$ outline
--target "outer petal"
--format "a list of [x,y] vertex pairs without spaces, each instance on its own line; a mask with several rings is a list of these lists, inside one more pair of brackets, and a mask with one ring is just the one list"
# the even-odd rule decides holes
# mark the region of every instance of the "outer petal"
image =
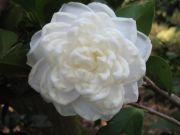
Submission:
[[138,98],[139,95],[137,82],[129,84],[126,84],[124,87],[124,101],[125,105],[127,103],[137,102]]
[[54,33],[63,33],[68,30],[70,25],[63,22],[52,22],[50,23],[45,25],[42,30],[42,35],[45,36],[50,35]]
[[95,12],[103,12],[107,14],[112,17],[116,17],[116,16],[113,10],[108,7],[107,5],[100,3],[96,2],[94,2],[87,5]]
[[60,105],[56,103],[53,103],[53,104],[58,112],[62,115],[65,116],[71,116],[76,115],[76,111],[75,113],[74,109],[71,104],[64,106]]
[[75,91],[70,92],[66,93],[68,92],[64,93],[66,92],[61,92],[60,90],[54,89],[48,89],[49,93],[49,95],[53,101],[62,105],[66,105],[72,102],[78,98],[79,96],[79,94]]
[[[59,39],[57,40],[62,40],[62,43],[64,39],[65,41],[66,37],[66,33],[64,32],[52,32],[54,33],[50,33],[48,34],[47,32],[48,35],[42,37],[41,42],[41,44],[45,46],[46,49],[48,45],[49,46],[52,46],[48,44],[50,44],[55,41],[54,40],[58,41],[56,40]],[[61,44],[61,42],[58,43]]]
[[100,114],[97,112],[95,110],[92,106],[93,105],[82,98],[79,98],[79,99],[72,103],[73,107],[77,114],[78,114],[82,117],[88,120],[93,121],[94,121],[100,118]]
[[97,86],[97,84],[95,85],[90,85],[84,86],[84,89],[83,86],[76,86],[76,88],[77,92],[81,94],[86,100],[95,102],[96,101],[100,100],[108,96],[109,94],[111,89],[108,87],[104,87],[103,89],[103,86]]
[[88,97],[89,100],[92,101],[97,101],[103,99],[108,96],[108,95],[110,92],[110,88],[103,88],[99,89],[96,93],[92,94],[89,96]]
[[136,23],[133,19],[129,18],[122,18],[118,17],[118,18],[113,19],[113,21],[115,24],[116,26],[117,24],[117,29],[122,33],[125,38],[133,42],[134,43],[136,42],[137,38],[137,30]]
[[29,66],[33,66],[41,57],[42,52],[41,51],[39,47],[40,43],[40,41],[42,33],[43,32],[39,31],[37,32],[32,36],[30,44],[30,50],[27,55],[27,63]]
[[63,4],[63,5],[59,12],[64,12],[72,14],[76,16],[78,16],[83,13],[86,12],[93,12],[89,7],[83,4],[76,2],[69,2],[71,3]]
[[92,85],[87,83],[81,83],[83,84],[79,84],[75,85],[76,91],[82,95],[90,95],[94,93],[98,90],[98,87],[96,85]]
[[74,90],[73,84],[70,82],[66,80],[68,79],[65,79],[63,75],[59,73],[59,70],[62,70],[60,69],[54,68],[54,70],[52,71],[50,76],[49,76],[51,79],[51,83],[52,81],[53,87],[56,87],[54,88],[59,89],[59,91],[66,92],[72,92],[70,91]]
[[40,92],[40,82],[42,81],[43,75],[47,72],[49,67],[48,63],[46,63],[44,59],[42,59],[38,61],[33,67],[29,75],[28,82],[32,88],[33,88],[38,92]]
[[31,49],[32,48],[36,46],[37,46],[38,43],[41,37],[41,30],[37,32],[32,36],[30,44]]
[[[50,76],[51,76],[51,72],[52,70],[48,65],[48,64],[46,65],[42,65],[38,67],[42,74],[41,73],[41,77],[40,79],[42,80],[34,80],[32,81],[37,81],[40,86],[38,87],[40,87],[38,92],[40,92],[40,93],[44,99],[48,102],[50,101],[61,105],[66,105],[70,103],[79,97],[79,95],[76,91],[68,92],[64,92],[60,89],[58,89],[54,87]],[[43,71],[43,67],[42,69],[41,66],[45,66],[47,67],[46,71]],[[39,66],[41,64],[40,62]],[[34,73],[33,75],[35,76]],[[35,77],[34,79],[36,79]],[[32,86],[32,83],[31,84]]]
[[145,60],[146,61],[147,61],[150,55],[152,49],[152,45],[150,40],[147,36],[140,32],[138,32],[137,39],[135,44],[136,46],[139,50],[141,55]]
[[76,19],[76,16],[75,15],[64,12],[58,12],[54,14],[52,18],[51,22],[62,22],[70,24]]
[[109,95],[105,98],[96,102],[95,105],[96,103],[97,108],[101,114],[105,116],[112,115],[113,115],[118,112],[121,108],[123,104],[124,96],[124,90],[123,86],[112,86],[112,88]]
[[130,71],[129,75],[127,79],[124,79],[124,83],[130,83],[136,81],[137,81],[145,74],[146,68],[145,62],[141,56],[140,57],[139,51],[135,45],[131,42],[123,37],[123,36],[120,32],[116,30],[112,30],[111,37],[109,37],[111,42],[115,45],[113,46],[117,54],[120,54],[120,57],[123,57],[127,62],[129,66],[129,71]]
[[141,58],[140,57],[141,56],[138,56],[139,58],[134,59],[131,63],[129,63],[130,72],[129,76],[127,80],[127,83],[134,82],[132,81],[137,81],[145,75],[146,68],[145,61]]
[[[72,102],[77,99],[80,95],[74,90],[73,90],[69,92],[64,92],[60,89],[56,89],[53,85],[52,82],[53,81],[48,78],[46,84],[43,85],[46,85],[46,89],[47,87],[49,98],[50,96],[53,101],[62,105],[66,105]],[[50,76],[49,74],[48,77]]]

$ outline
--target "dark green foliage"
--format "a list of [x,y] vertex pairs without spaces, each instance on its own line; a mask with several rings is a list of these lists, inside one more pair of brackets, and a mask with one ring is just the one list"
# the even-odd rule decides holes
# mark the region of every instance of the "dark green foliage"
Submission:
[[121,17],[125,17],[134,18],[132,19],[136,20],[138,30],[146,34],[147,36],[150,32],[152,23],[154,14],[154,10],[155,4],[154,0],[149,0],[149,1],[142,3],[134,3],[130,5],[126,6],[122,8],[117,9],[116,14]]
[[97,135],[119,135],[123,133],[125,133],[127,135],[141,135],[142,133],[142,128],[144,116],[144,114],[143,110],[132,107],[128,107],[121,110],[113,119],[108,122],[108,125],[100,129]]
[[157,83],[157,85],[161,87],[162,88],[167,89],[169,93],[171,93],[172,87],[172,74],[170,68],[170,67],[166,61],[162,58],[157,56],[151,56],[148,61],[147,64],[147,76],[149,76],[153,81]]
[[27,50],[26,46],[19,41],[17,35],[14,33],[13,32],[0,29],[0,73],[8,72],[12,72],[11,71],[10,69],[12,69],[14,73],[15,70],[14,69],[20,68],[24,70],[27,68],[26,63],[26,56]]

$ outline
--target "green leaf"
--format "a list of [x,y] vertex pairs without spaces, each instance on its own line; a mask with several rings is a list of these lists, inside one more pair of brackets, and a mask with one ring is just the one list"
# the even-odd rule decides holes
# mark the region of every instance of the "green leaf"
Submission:
[[110,5],[114,8],[112,9],[117,9],[120,5],[121,7],[121,4],[125,1],[123,0],[106,0],[108,3]]
[[107,126],[106,126],[102,128],[98,131],[97,135],[119,135],[123,133],[125,133],[127,135],[141,135],[142,133],[142,128],[143,124],[144,114],[143,110],[135,108],[136,107],[127,107],[129,108],[125,108],[118,113],[113,119],[108,122]]
[[0,29],[0,72],[4,73],[5,71],[10,72],[11,69],[15,69],[15,71],[18,67],[21,68],[27,68],[26,63],[26,47],[22,43],[18,42],[18,38],[16,34],[10,31],[8,31]]
[[155,4],[154,0],[150,0],[146,2],[144,2],[134,3],[122,8],[118,8],[116,12],[117,16],[121,17],[134,18],[132,19],[136,20],[137,25],[137,29],[147,35],[150,33],[151,28],[154,15],[155,5]]
[[44,21],[45,16],[44,12],[45,8],[45,4],[46,5],[48,0],[14,0],[14,2],[22,7],[26,12],[28,18],[33,22],[35,21],[35,23],[37,23],[42,26],[43,24],[44,26],[45,20]]
[[0,29],[0,58],[2,58],[5,54],[17,40],[17,35],[15,33],[8,31],[7,31]]
[[1,17],[2,21],[1,19],[1,27],[5,29],[12,30],[18,31],[16,30],[18,30],[18,26],[21,21],[22,21],[24,14],[24,13],[23,9],[11,2],[9,6],[8,5],[8,9],[5,13],[4,11]]
[[173,88],[172,81],[172,72],[171,72],[169,64],[162,58],[158,56],[151,56],[147,62],[147,76],[151,79],[160,87],[164,89],[167,89],[169,93],[171,93]]

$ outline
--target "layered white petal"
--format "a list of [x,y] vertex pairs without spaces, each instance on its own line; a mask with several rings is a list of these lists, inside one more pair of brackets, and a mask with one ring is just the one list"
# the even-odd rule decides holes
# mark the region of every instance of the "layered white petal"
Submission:
[[71,104],[67,105],[64,106],[56,103],[53,103],[53,104],[58,112],[62,115],[65,116],[73,116],[77,114],[74,110],[74,109]]
[[128,83],[133,82],[140,79],[145,73],[146,69],[145,62],[142,57],[141,57],[137,48],[132,42],[124,38],[122,34],[118,31],[114,29],[110,31],[111,35],[109,40],[113,43],[115,48],[114,48],[117,52],[115,53],[121,54],[121,58],[122,57],[125,59],[129,66],[129,74],[128,78],[124,79],[124,83]]
[[30,73],[28,78],[28,82],[32,88],[33,88],[38,92],[40,92],[41,91],[40,86],[40,84],[44,74],[48,71],[49,67],[48,63],[43,59],[42,59],[38,61],[33,67]]
[[84,118],[88,120],[94,121],[100,118],[100,114],[95,110],[90,102],[88,102],[82,98],[79,98],[79,99],[72,103],[73,107],[77,114],[78,114]]
[[120,85],[120,86],[117,85],[115,86],[116,85],[112,86],[110,93],[107,97],[103,99],[98,101],[95,103],[97,107],[97,108],[101,114],[106,116],[111,115],[113,115],[117,113],[121,108],[123,104],[124,96],[124,90],[123,86]]
[[69,92],[75,89],[74,88],[74,87],[72,83],[68,82],[67,78],[66,80],[65,78],[58,70],[57,68],[53,68],[55,69],[52,71],[50,76],[49,76],[54,87],[60,91],[65,92]]
[[49,76],[51,76],[51,68],[47,68],[49,69],[45,72],[44,73],[41,77],[40,86],[40,91],[39,91],[46,101],[49,102],[49,101],[62,105],[66,105],[72,102],[78,98],[79,96],[79,94],[75,91],[69,92],[65,92],[65,91],[61,89],[57,89],[57,88],[53,86],[53,80],[50,79],[53,78]]
[[87,6],[83,4],[74,2],[72,2],[63,5],[59,12],[55,13],[50,23],[44,26],[41,31],[37,33],[32,37],[30,45],[30,50],[27,55],[28,59],[28,63],[32,68],[29,78],[29,84],[38,92],[39,92],[46,101],[53,103],[59,113],[64,116],[71,116],[77,114],[86,119],[93,121],[99,119],[109,120],[121,109],[122,105],[127,103],[136,102],[138,98],[138,81],[144,76],[146,68],[145,62],[149,57],[152,46],[148,37],[137,31],[136,25],[135,21],[129,18],[122,18],[116,17],[115,13],[107,6],[98,2],[91,3]]
[[47,44],[51,44],[51,42],[55,42],[53,41],[58,39],[61,40],[62,39],[63,41],[66,37],[66,33],[61,31],[62,32],[60,32],[47,33],[47,35],[43,36],[41,39],[41,45],[43,45],[43,47],[47,48],[45,47],[49,45]]
[[96,84],[97,85],[93,84],[95,85],[91,84],[82,84],[78,86],[76,86],[77,93],[78,92],[82,96],[89,101],[94,101],[92,102],[96,101],[106,98],[109,94],[111,89],[109,88],[111,87],[107,87],[99,86]]
[[150,55],[152,49],[152,45],[150,40],[149,37],[148,37],[144,34],[140,32],[138,32],[137,35],[137,39],[135,44],[136,46],[139,50],[141,55],[145,60],[146,61],[147,61]]
[[63,22],[54,22],[47,24],[43,27],[42,32],[42,34],[43,36],[50,35],[50,34],[59,32],[63,33],[63,32],[68,30],[70,25]]
[[32,48],[36,46],[38,45],[36,44],[38,44],[41,37],[41,30],[37,32],[32,36],[30,44],[31,49]]
[[71,3],[63,4],[63,5],[60,10],[59,12],[64,12],[72,14],[76,16],[78,16],[85,12],[93,12],[89,7],[81,3],[75,2],[69,2]]
[[47,83],[48,84],[47,88],[49,96],[49,98],[50,96],[52,100],[57,103],[62,105],[66,105],[74,101],[80,96],[79,93],[78,93],[74,90],[73,90],[69,92],[64,92],[63,90],[55,88],[52,84],[52,80],[47,80],[46,84]]
[[116,17],[116,16],[113,10],[111,9],[106,5],[101,3],[95,2],[88,4],[88,8],[89,7],[95,12],[103,12],[107,14],[112,17]]
[[135,81],[137,81],[145,75],[146,67],[144,60],[139,57],[141,56],[137,56],[140,58],[136,59],[130,63],[129,64],[130,72],[129,77],[128,77],[126,82],[129,83]]
[[66,105],[73,102],[74,101],[79,97],[79,95],[76,91],[66,92],[61,92],[61,91],[54,88],[55,89],[51,88],[53,89],[48,89],[49,91],[49,95],[53,101],[57,103],[62,105]]
[[125,104],[135,102],[137,102],[138,98],[139,95],[137,82],[135,82],[133,83],[124,85],[124,102]]
[[136,24],[135,20],[134,20],[130,18],[125,18],[117,17],[119,18],[114,18],[113,21],[117,27],[117,28],[123,35],[123,36],[134,43],[136,42],[137,38],[137,31]]
[[108,88],[103,88],[99,89],[96,93],[92,94],[88,97],[88,100],[93,101],[93,102],[96,101],[106,98],[109,94],[110,92],[110,88],[106,87]]
[[54,14],[51,20],[51,22],[63,22],[69,24],[71,24],[76,18],[76,16],[75,15],[64,12],[58,12]]
[[27,64],[30,66],[36,65],[34,64],[40,59],[42,55],[42,51],[40,49],[39,44],[40,46],[40,41],[42,33],[43,32],[39,31],[37,32],[32,36],[30,44],[30,50],[27,55]]

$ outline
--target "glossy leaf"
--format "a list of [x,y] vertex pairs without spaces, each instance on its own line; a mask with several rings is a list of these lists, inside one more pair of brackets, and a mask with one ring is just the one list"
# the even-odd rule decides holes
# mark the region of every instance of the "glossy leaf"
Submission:
[[156,84],[162,88],[167,89],[169,93],[173,92],[171,91],[173,86],[172,85],[172,75],[169,64],[162,58],[157,56],[151,56],[147,62],[147,76],[153,80]]
[[26,48],[23,44],[18,42],[18,38],[16,34],[10,31],[8,31],[0,29],[0,72],[4,72],[4,70],[10,71],[9,70],[10,68],[14,68],[16,69],[17,67],[26,68]]
[[154,15],[154,12],[155,4],[154,0],[149,0],[149,1],[141,3],[142,2],[136,3],[134,3],[125,7],[121,8],[118,8],[116,12],[117,16],[121,17],[134,18],[132,19],[136,20],[138,30],[142,32],[147,35],[150,33],[151,28]]
[[2,14],[0,19],[2,19],[0,25],[1,25],[0,27],[5,29],[12,30],[13,30],[17,31],[18,30],[18,26],[21,21],[22,21],[24,14],[24,13],[23,9],[16,5],[17,4],[11,3],[10,4],[6,12],[2,12],[4,13]]
[[106,0],[108,3],[110,5],[115,9],[119,7],[120,5],[121,7],[121,4],[125,1],[123,0]]
[[107,126],[101,128],[97,134],[98,135],[119,135],[123,133],[125,133],[127,135],[141,135],[142,133],[142,129],[144,114],[143,110],[132,107],[128,107],[120,111],[113,119],[108,122]]
[[45,22],[44,18],[45,16],[44,12],[46,3],[47,3],[47,0],[14,0],[14,2],[22,7],[26,12],[27,16],[32,22],[38,23],[40,23],[38,24],[42,26]]

